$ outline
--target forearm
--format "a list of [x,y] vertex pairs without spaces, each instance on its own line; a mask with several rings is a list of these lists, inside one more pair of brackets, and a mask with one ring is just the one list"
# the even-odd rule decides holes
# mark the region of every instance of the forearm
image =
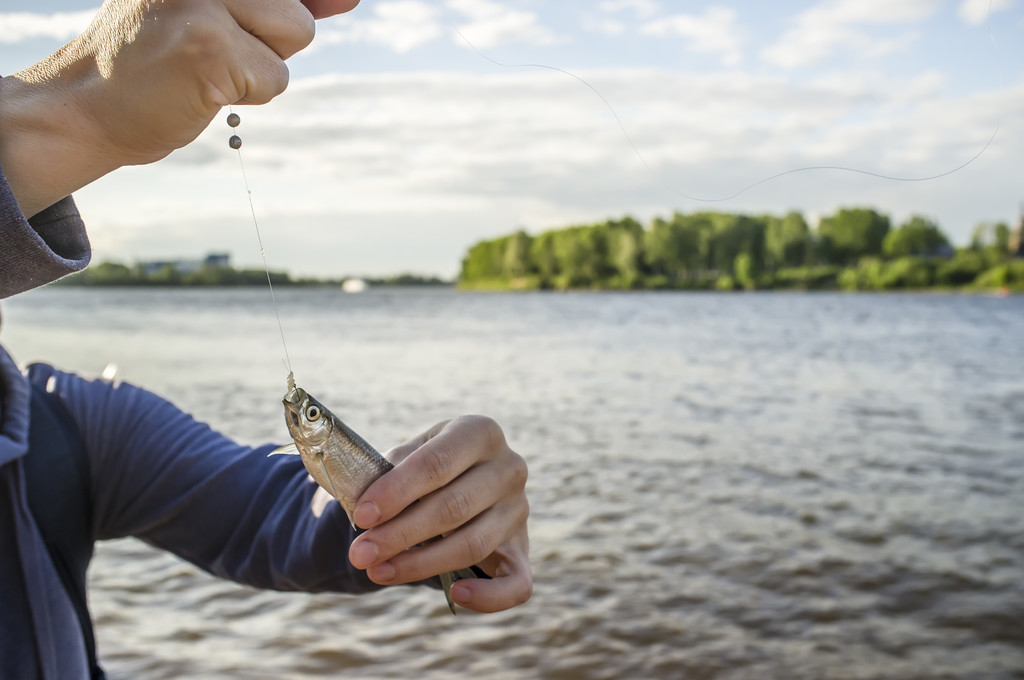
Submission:
[[41,69],[49,67],[39,65],[33,69],[0,79],[0,165],[4,170],[9,186],[23,214],[31,217],[119,166],[115,161],[97,150],[85,148],[84,140],[96,137],[93,123],[79,112],[72,96],[59,85],[41,78]]

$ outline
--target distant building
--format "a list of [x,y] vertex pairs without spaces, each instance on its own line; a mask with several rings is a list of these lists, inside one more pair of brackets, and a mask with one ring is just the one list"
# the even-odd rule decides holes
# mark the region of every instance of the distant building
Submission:
[[209,253],[203,261],[203,267],[230,267],[230,254],[224,253]]
[[139,262],[139,267],[146,276],[152,276],[160,273],[169,267],[180,275],[187,275],[205,268],[230,267],[230,254],[222,253],[210,253],[200,260],[188,260],[184,259],[161,261],[151,261]]

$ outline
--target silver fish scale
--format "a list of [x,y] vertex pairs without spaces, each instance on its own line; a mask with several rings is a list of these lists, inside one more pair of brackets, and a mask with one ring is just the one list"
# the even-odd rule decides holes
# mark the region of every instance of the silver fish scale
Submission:
[[331,418],[333,425],[331,435],[322,447],[322,455],[311,450],[307,453],[299,447],[306,467],[320,486],[332,493],[350,514],[354,511],[356,502],[373,482],[394,466],[356,433],[326,409],[323,413]]

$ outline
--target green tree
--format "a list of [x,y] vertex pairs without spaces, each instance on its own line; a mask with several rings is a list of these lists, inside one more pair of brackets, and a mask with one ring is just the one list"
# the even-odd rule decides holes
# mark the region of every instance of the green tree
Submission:
[[887,290],[891,289],[906,288],[918,289],[930,286],[933,280],[932,267],[926,259],[918,257],[906,256],[885,264],[882,272],[879,288]]
[[913,216],[906,222],[896,229],[887,234],[883,242],[883,252],[885,256],[892,258],[911,256],[919,256],[936,255],[951,251],[950,242],[935,223],[921,216]]
[[827,262],[838,264],[849,264],[857,262],[861,257],[881,255],[883,242],[890,229],[890,222],[888,217],[868,208],[840,209],[834,216],[823,218],[818,227],[821,252]]
[[742,252],[735,258],[733,267],[735,282],[740,286],[747,290],[752,290],[756,288],[756,279],[753,270],[752,257],[746,252]]
[[1010,229],[1007,224],[1001,222],[995,225],[994,230],[995,241],[994,244],[997,250],[1002,253],[1009,253]]
[[762,219],[766,224],[765,242],[766,264],[767,268],[774,270],[784,267],[797,267],[807,263],[811,253],[811,237],[810,230],[802,214],[792,210],[783,218],[768,216]]
[[138,284],[141,278],[138,271],[120,263],[107,261],[88,267],[80,276],[79,282],[85,285],[131,285]]
[[530,259],[532,266],[540,277],[542,286],[550,286],[559,273],[559,265],[554,246],[555,238],[555,232],[549,231],[541,234],[532,240],[530,248]]
[[611,285],[620,288],[633,288],[639,284],[644,266],[644,233],[643,226],[633,218],[628,218],[608,223],[609,234],[607,239],[609,264],[613,271]]
[[953,258],[939,265],[935,274],[936,284],[951,286],[962,286],[972,283],[986,268],[986,261],[982,254],[972,249],[964,249],[956,252]]
[[710,269],[720,273],[731,273],[737,256],[745,252],[750,257],[750,270],[755,276],[764,270],[765,248],[765,234],[766,226],[763,220],[745,215],[738,215],[719,213],[705,213],[712,226],[713,232],[710,236],[710,243],[708,263]]
[[157,285],[180,285],[183,278],[179,271],[172,265],[169,264],[164,266],[158,271],[150,275],[146,279],[147,282]]
[[503,256],[502,244],[497,240],[479,242],[470,248],[463,260],[459,279],[465,282],[482,281],[502,276]]
[[522,229],[505,239],[502,269],[505,275],[511,277],[522,277],[531,271],[532,267],[530,257],[532,241],[531,237]]
[[599,280],[603,261],[605,260],[606,248],[601,234],[592,227],[579,226],[556,232],[553,241],[553,251],[558,264],[559,273],[554,284],[560,288],[592,287]]

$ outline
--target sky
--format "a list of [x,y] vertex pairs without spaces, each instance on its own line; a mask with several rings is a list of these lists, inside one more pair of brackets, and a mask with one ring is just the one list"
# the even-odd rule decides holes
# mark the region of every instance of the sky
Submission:
[[[288,62],[292,79],[286,92],[263,107],[240,107],[241,156],[269,265],[300,276],[377,276],[406,272],[453,277],[470,245],[523,228],[529,233],[629,216],[642,220],[707,210],[753,214],[802,211],[810,223],[843,207],[868,206],[888,214],[896,225],[917,214],[935,221],[956,244],[966,244],[977,223],[1019,221],[1024,202],[1024,0],[853,0],[714,2],[679,0],[364,0],[353,12],[319,22],[314,44]],[[260,265],[260,253],[238,155],[228,147],[224,111],[195,142],[154,165],[124,168],[75,193],[98,261],[197,258],[208,252],[229,252],[236,266]],[[81,31],[99,6],[94,0],[6,0],[0,13],[0,74],[11,74],[41,59]]]

